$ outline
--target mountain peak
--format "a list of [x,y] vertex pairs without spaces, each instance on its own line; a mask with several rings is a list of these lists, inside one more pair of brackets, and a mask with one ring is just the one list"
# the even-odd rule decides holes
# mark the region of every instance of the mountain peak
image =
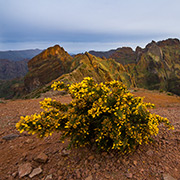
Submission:
[[56,46],[50,47],[48,48],[38,55],[33,58],[28,62],[28,66],[29,72],[27,76],[25,78],[25,85],[27,89],[27,91],[30,91],[40,86],[48,83],[52,80],[56,78],[65,73],[68,73],[70,69],[70,64],[72,63],[72,59],[73,59],[63,48],[58,45],[54,45]]
[[48,48],[38,55],[39,56],[33,57],[36,59],[38,57],[41,59],[45,59],[50,57],[51,56],[66,55],[70,55],[63,49],[65,48],[58,46],[60,45],[56,45],[52,47],[50,47]]

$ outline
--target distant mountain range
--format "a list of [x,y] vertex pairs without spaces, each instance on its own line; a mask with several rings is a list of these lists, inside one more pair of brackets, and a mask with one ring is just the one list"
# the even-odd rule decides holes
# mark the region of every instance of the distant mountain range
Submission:
[[[132,48],[128,47],[121,47],[123,48],[118,48],[114,50],[107,51],[101,52],[103,51],[89,51],[89,53],[96,56],[101,58],[105,57],[106,58],[110,58],[114,59],[118,62],[124,65],[126,64],[135,63],[136,61],[137,51],[133,51]],[[137,49],[140,47],[135,48]]]
[[38,49],[31,49],[29,50],[25,50],[9,51],[0,51],[0,59],[6,59],[12,61],[20,61],[26,59],[30,59],[42,52],[42,50]]
[[129,87],[136,87],[169,91],[178,95],[180,95],[180,41],[177,39],[168,39],[166,40],[157,42],[153,41],[144,48],[137,47],[135,51],[128,47],[119,48],[115,50],[111,50],[107,52],[101,52],[91,51],[84,54],[79,54],[71,57],[64,49],[58,45],[47,49],[31,59],[28,63],[28,67],[29,71],[24,78],[24,84],[13,84],[13,90],[14,90],[21,94],[33,93],[34,96],[49,89],[51,82],[58,80],[63,81],[66,83],[78,82],[87,76],[93,77],[97,82],[101,82],[113,80],[117,80],[121,81]]
[[27,74],[28,70],[28,68],[27,64],[28,60],[27,59],[19,61],[12,61],[5,59],[0,59],[0,80],[7,80],[16,78],[23,77]]
[[24,77],[28,71],[28,69],[27,62],[35,56],[41,52],[42,52],[42,50],[36,49],[32,50],[28,50],[14,51],[0,51],[0,80],[8,80],[21,77]]

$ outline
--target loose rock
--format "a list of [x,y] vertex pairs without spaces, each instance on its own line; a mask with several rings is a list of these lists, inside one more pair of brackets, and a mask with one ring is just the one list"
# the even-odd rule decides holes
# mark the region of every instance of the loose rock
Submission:
[[152,150],[148,150],[146,153],[147,155],[152,156],[153,156],[153,151]]
[[47,180],[52,180],[53,178],[51,173],[50,175],[49,175],[44,179]]
[[12,177],[14,177],[15,178],[18,174],[18,172],[14,172],[12,175]]
[[81,178],[81,174],[79,170],[80,169],[76,170],[76,175],[79,180]]
[[62,156],[68,156],[69,155],[71,151],[66,149],[64,149],[60,152],[62,152]]
[[134,159],[133,163],[136,167],[137,164],[137,161],[135,160]]
[[163,174],[163,180],[177,180],[174,178],[169,174]]
[[105,156],[103,157],[107,156],[107,152],[102,152],[102,156]]
[[89,176],[84,180],[93,180],[93,178],[91,174],[90,176]]
[[129,172],[124,175],[128,178],[132,178],[133,176],[133,174]]
[[59,170],[58,170],[57,174],[60,176],[63,175],[63,171]]
[[34,159],[34,160],[41,163],[45,163],[48,159],[48,156],[46,154],[42,153],[41,153],[35,158]]
[[20,179],[21,178],[31,173],[32,169],[32,167],[31,163],[24,163],[26,164],[22,164],[20,165],[18,171]]
[[95,169],[97,169],[101,166],[100,165],[96,163],[94,166]]
[[94,156],[92,155],[87,159],[92,160],[94,159]]
[[29,176],[31,178],[32,178],[37,175],[39,175],[42,171],[43,170],[39,167],[35,169],[34,169]]
[[30,144],[34,143],[33,142],[33,139],[27,139],[25,142],[25,143]]
[[16,138],[20,136],[17,134],[8,134],[10,135],[3,136],[2,139],[7,140],[11,140]]

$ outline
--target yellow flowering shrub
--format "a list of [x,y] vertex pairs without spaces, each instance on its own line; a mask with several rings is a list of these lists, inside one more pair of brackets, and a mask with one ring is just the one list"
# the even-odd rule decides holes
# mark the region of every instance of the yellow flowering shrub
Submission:
[[154,108],[153,104],[143,102],[143,98],[139,97],[134,97],[121,82],[115,80],[110,82],[96,84],[93,78],[87,77],[81,82],[70,85],[66,85],[62,82],[56,82],[51,86],[56,90],[65,90],[71,95],[72,101],[68,104],[63,104],[55,100],[48,98],[44,99],[40,104],[44,111],[39,114],[35,114],[30,116],[22,117],[16,125],[17,129],[21,132],[26,131],[33,134],[36,134],[40,137],[46,137],[56,131],[62,131],[62,139],[70,136],[70,143],[69,147],[73,146],[77,147],[95,143],[99,149],[106,150],[116,149],[123,153],[132,151],[139,145],[143,143],[148,143],[151,139],[153,135],[157,135],[159,130],[158,125],[163,122],[170,130],[174,127],[169,122],[167,118],[160,117],[160,116],[149,112],[148,108]]

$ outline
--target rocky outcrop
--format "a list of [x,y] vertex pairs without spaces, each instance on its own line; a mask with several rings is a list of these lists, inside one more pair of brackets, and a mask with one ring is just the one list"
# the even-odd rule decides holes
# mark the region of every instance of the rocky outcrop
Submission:
[[140,87],[150,89],[160,89],[172,92],[176,94],[180,95],[180,41],[176,39],[166,39],[168,40],[157,42],[153,41],[147,45],[144,49],[137,48],[136,50],[137,54],[136,63],[135,65],[130,65],[126,66],[129,72],[134,78],[138,87]]
[[48,83],[55,79],[63,74],[68,73],[70,72],[70,68],[71,64],[73,58],[61,47],[58,45],[53,46],[55,47],[51,47],[47,49],[38,55],[33,58],[28,62],[28,66],[29,72],[25,77],[24,81],[27,92],[31,92],[31,91]]
[[159,47],[155,41],[152,41],[151,43],[147,45],[145,49],[145,54],[146,52],[149,57],[158,62],[163,60],[163,53],[161,47]]

